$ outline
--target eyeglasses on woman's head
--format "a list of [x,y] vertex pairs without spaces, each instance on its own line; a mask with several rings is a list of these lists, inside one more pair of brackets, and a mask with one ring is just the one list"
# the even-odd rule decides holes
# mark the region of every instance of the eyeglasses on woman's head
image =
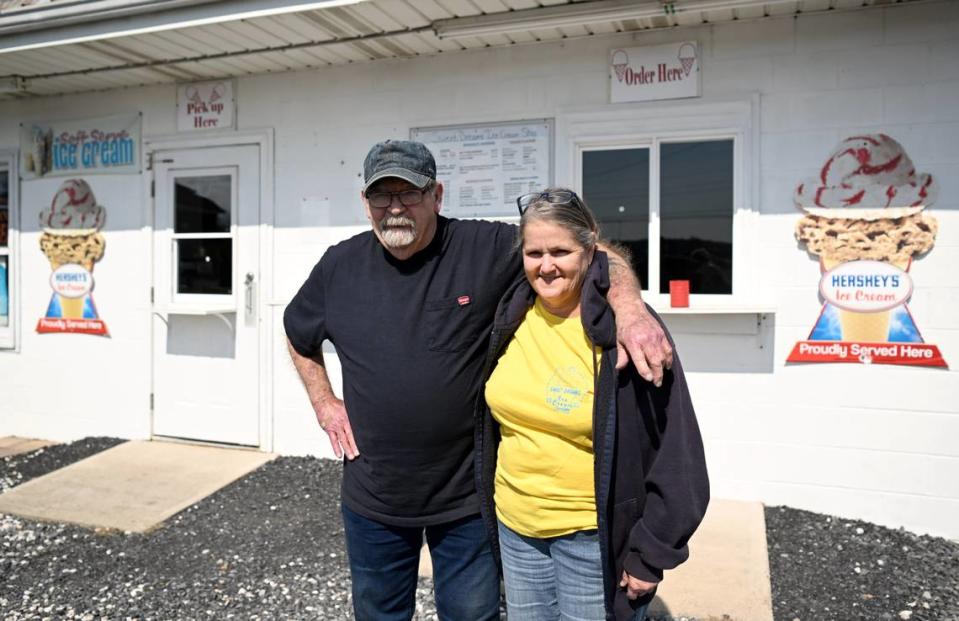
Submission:
[[553,204],[562,204],[578,202],[579,198],[575,192],[566,190],[556,190],[552,191],[546,191],[534,192],[522,195],[516,199],[519,210],[519,214],[523,215],[529,206],[536,202],[542,201]]

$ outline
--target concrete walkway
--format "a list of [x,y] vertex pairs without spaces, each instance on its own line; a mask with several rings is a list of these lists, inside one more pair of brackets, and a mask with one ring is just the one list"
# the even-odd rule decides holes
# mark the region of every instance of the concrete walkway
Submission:
[[[664,579],[650,608],[652,614],[693,617],[706,621],[773,621],[771,593],[764,513],[762,503],[724,500],[712,500],[702,524],[690,541],[690,560],[675,570],[666,572]],[[424,546],[421,555],[419,572],[421,576],[432,576],[432,569],[428,549]]]
[[129,441],[18,486],[0,495],[0,512],[37,520],[70,523],[97,528],[109,528],[133,532],[147,532],[177,513],[273,459],[275,455],[251,450],[231,449],[166,442]]
[[764,512],[762,503],[724,500],[712,500],[702,524],[689,542],[691,559],[673,571],[667,571],[651,607],[652,612],[669,614],[673,616],[689,616],[704,620],[741,621],[773,621],[772,603]]
[[56,444],[55,442],[36,439],[22,438],[15,436],[0,437],[0,458],[2,458],[25,453]]

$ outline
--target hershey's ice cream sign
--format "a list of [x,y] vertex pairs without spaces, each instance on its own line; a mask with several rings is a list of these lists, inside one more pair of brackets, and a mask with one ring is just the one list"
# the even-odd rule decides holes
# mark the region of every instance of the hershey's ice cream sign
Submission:
[[657,46],[612,49],[609,56],[610,98],[613,103],[696,97],[701,94],[700,63],[699,44],[693,40]]
[[38,320],[36,331],[41,334],[54,333],[80,333],[107,336],[107,325],[100,318],[92,296],[94,287],[93,268],[104,254],[105,238],[101,232],[106,218],[106,208],[98,203],[87,180],[77,178],[64,181],[54,195],[49,206],[40,211],[39,224],[41,229],[40,248],[49,261],[51,268],[50,285],[53,293],[45,315]]
[[202,130],[229,129],[235,128],[235,103],[233,82],[229,80],[184,84],[179,85],[177,91],[177,129],[182,132]]
[[794,193],[794,204],[805,214],[796,224],[795,237],[821,264],[819,293],[824,305],[807,339],[796,343],[786,362],[888,364],[939,367],[948,367],[938,347],[925,341],[908,306],[913,291],[912,272],[914,261],[932,250],[939,227],[937,219],[925,212],[938,195],[938,185],[930,174],[919,172],[901,144],[887,134],[863,134],[848,137],[835,147],[817,175],[801,181]]

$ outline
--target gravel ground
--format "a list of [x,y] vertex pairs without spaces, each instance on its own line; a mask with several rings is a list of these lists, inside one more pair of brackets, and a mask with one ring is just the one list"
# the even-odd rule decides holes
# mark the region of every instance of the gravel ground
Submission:
[[[0,618],[10,621],[47,618],[108,619],[320,619],[333,621],[352,619],[349,580],[339,508],[340,465],[332,460],[281,457],[184,511],[153,532],[146,535],[86,529],[67,525],[35,522],[0,514]],[[121,442],[110,438],[89,438],[66,445],[55,446],[0,461],[0,492]],[[419,581],[416,620],[436,619],[430,580]]]
[[75,443],[55,445],[23,454],[7,457],[0,461],[0,492],[25,482],[33,478],[44,475],[65,465],[79,461],[123,442],[119,439],[102,437],[89,437]]
[[959,543],[935,537],[917,535],[901,529],[894,530],[866,522],[845,519],[784,507],[768,507],[765,512],[775,620],[780,621],[844,620],[897,621],[959,621]]
[[[352,619],[349,584],[338,498],[341,467],[335,461],[283,456],[189,508],[150,534],[142,535],[35,522],[0,514],[0,617],[5,620],[70,618],[83,619],[320,619],[333,621]],[[765,510],[776,621],[933,620],[959,621],[959,543],[783,507]],[[90,438],[0,460],[0,492],[119,443],[109,438]],[[415,620],[436,619],[430,580],[420,580]]]

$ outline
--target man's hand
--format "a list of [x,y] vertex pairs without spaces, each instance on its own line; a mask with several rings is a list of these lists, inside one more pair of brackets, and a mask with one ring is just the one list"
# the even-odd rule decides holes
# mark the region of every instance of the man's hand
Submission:
[[607,298],[616,316],[617,332],[617,369],[624,369],[631,358],[641,377],[658,387],[662,385],[663,371],[671,367],[673,353],[667,337],[659,324],[648,311],[641,297],[641,286],[631,267],[627,250],[601,242],[598,247],[607,254],[609,267],[610,287]]
[[332,447],[337,458],[341,458],[345,454],[347,459],[351,460],[358,456],[359,452],[356,446],[351,427],[343,401],[337,398],[329,398],[321,405],[313,405],[316,417],[322,429],[327,433]]
[[628,599],[633,600],[648,593],[657,587],[658,583],[652,582],[647,582],[631,576],[624,570],[619,586],[626,589]]
[[336,457],[340,458],[345,454],[350,461],[359,455],[348,416],[343,401],[335,396],[325,369],[322,351],[311,357],[300,355],[288,340],[288,350],[295,368],[305,387],[316,417],[322,429],[327,433]]
[[637,306],[625,313],[617,312],[617,369],[623,369],[631,359],[641,377],[659,387],[662,383],[664,369],[668,369],[672,366],[673,350],[661,326],[643,305],[641,310]]

